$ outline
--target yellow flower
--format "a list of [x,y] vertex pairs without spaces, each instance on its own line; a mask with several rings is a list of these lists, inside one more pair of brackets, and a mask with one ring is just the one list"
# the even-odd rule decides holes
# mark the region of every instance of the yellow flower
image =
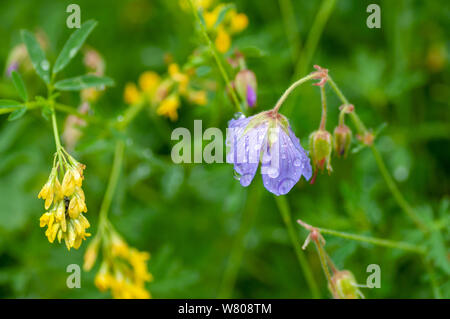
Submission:
[[158,86],[161,80],[159,75],[155,72],[151,71],[147,71],[143,73],[142,73],[139,78],[139,85],[142,91],[146,93],[150,97],[152,97]]
[[228,51],[231,45],[231,38],[229,34],[221,27],[219,27],[215,41],[216,48],[217,48],[219,52],[224,53]]
[[238,13],[240,14],[233,14],[233,16],[231,18],[230,26],[231,32],[236,33],[238,33],[246,29],[249,23],[248,17],[243,13]]
[[99,246],[100,246],[100,237],[96,236],[87,247],[84,257],[84,261],[83,268],[85,271],[89,271],[93,266],[94,265],[97,258]]
[[175,121],[178,119],[178,115],[177,110],[180,106],[180,102],[178,96],[174,94],[172,94],[163,100],[157,110],[157,114],[160,115],[168,117],[173,121]]
[[168,68],[168,72],[170,77],[177,83],[179,84],[178,89],[180,93],[181,94],[185,94],[187,91],[187,87],[189,83],[189,76],[186,74],[180,71],[179,66],[175,63],[171,63]]
[[214,11],[210,12],[204,12],[203,16],[204,18],[207,29],[212,29],[214,26],[216,22],[217,18],[218,17],[216,12]]
[[140,93],[134,83],[127,83],[125,87],[124,94],[124,101],[128,104],[134,104],[138,102],[140,98]]
[[117,299],[143,299],[151,298],[150,293],[145,288],[145,284],[153,279],[152,275],[148,271],[147,266],[147,262],[150,256],[147,252],[142,252],[128,246],[115,231],[113,231],[111,240],[106,248],[111,249],[111,253],[103,262],[95,278],[95,284],[101,292],[110,289],[113,297]]
[[[85,238],[91,235],[85,231],[90,227],[89,221],[81,214],[88,211],[85,202],[85,196],[81,186],[82,185],[84,165],[78,162],[63,150],[65,159],[65,167],[59,162],[55,164],[49,179],[37,197],[45,199],[45,208],[50,210],[44,213],[40,219],[40,227],[48,226],[45,234],[51,244],[57,237],[59,244],[64,239],[67,249],[73,248],[78,249]],[[58,176],[56,168],[61,166],[66,168],[62,185],[59,182]]]
[[194,103],[202,106],[207,104],[207,95],[205,91],[201,90],[202,91],[190,91],[188,97],[189,100]]

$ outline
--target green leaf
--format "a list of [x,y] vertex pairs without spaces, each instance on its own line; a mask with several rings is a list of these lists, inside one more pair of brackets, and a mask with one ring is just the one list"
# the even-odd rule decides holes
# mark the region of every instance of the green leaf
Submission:
[[39,76],[43,79],[45,83],[50,84],[50,76],[49,72],[50,68],[50,64],[46,58],[44,53],[37,40],[34,35],[30,32],[22,29],[22,38],[27,50],[33,66]]
[[21,106],[21,103],[18,101],[12,100],[8,100],[2,99],[4,100],[0,100],[0,109],[3,108],[12,108]]
[[56,61],[52,72],[55,74],[62,70],[75,56],[91,32],[97,24],[97,21],[90,20],[82,24],[80,28],[73,32],[65,44]]
[[8,121],[12,121],[16,120],[20,118],[26,113],[27,109],[25,106],[23,106],[15,110],[9,115],[8,120]]
[[77,91],[88,88],[95,87],[100,89],[106,86],[110,86],[114,85],[114,81],[110,78],[106,77],[100,77],[93,75],[87,74],[89,75],[85,75],[67,79],[59,81],[54,84],[55,88],[64,91]]
[[20,74],[15,71],[14,70],[11,74],[14,85],[19,94],[23,101],[28,101],[28,96],[26,88],[22,78]]
[[218,13],[218,17],[214,25],[214,28],[218,27],[221,24],[229,10],[230,10],[236,7],[235,6],[234,4],[227,4],[229,5],[224,5],[219,14]]

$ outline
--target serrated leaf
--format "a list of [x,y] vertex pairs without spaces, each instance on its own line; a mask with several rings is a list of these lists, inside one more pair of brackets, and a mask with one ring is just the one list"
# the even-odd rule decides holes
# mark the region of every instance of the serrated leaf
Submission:
[[21,106],[21,102],[13,100],[9,100],[3,99],[4,100],[0,100],[0,109],[3,108],[12,108]]
[[58,57],[56,60],[52,73],[55,74],[62,70],[75,56],[91,32],[97,24],[97,21],[90,20],[82,24],[80,28],[73,32],[65,44]]
[[45,83],[50,84],[50,64],[46,58],[44,53],[37,40],[34,35],[30,32],[22,29],[22,39],[26,47],[33,66],[37,74],[43,79]]
[[8,117],[8,121],[12,121],[16,120],[20,118],[26,113],[27,109],[25,106],[23,106],[13,111]]
[[13,83],[15,87],[23,101],[28,101],[28,95],[25,85],[21,76],[18,72],[14,71],[13,70],[11,74],[13,82]]
[[54,85],[56,89],[64,91],[76,91],[93,87],[102,89],[106,86],[110,86],[114,85],[114,81],[110,78],[106,77],[100,77],[93,75],[87,74],[89,75],[85,75],[67,79],[59,81]]

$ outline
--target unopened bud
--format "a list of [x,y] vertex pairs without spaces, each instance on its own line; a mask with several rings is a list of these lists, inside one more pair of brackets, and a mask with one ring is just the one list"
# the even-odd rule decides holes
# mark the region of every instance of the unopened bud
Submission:
[[255,74],[251,71],[247,69],[243,69],[236,75],[235,82],[235,86],[238,93],[241,98],[247,102],[248,106],[252,107],[256,104],[257,96],[257,83]]
[[329,283],[328,287],[332,294],[335,299],[358,299],[364,296],[362,294],[359,290],[357,283],[353,275],[350,271],[345,270],[339,271],[334,274],[331,279],[331,283]]
[[312,159],[314,170],[318,169],[323,170],[325,165],[329,173],[333,170],[330,163],[330,159],[332,151],[332,137],[330,133],[325,130],[320,129],[314,132],[310,136],[309,140],[310,154]]
[[338,157],[344,156],[344,159],[347,155],[350,147],[352,137],[352,133],[350,129],[344,124],[343,124],[336,127],[333,135],[334,149]]

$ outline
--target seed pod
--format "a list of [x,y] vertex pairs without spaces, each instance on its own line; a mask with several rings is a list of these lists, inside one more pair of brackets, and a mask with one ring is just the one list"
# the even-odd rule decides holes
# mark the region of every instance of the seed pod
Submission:
[[339,271],[334,274],[331,279],[332,283],[330,283],[328,287],[332,294],[335,299],[358,299],[364,296],[362,294],[359,290],[357,283],[353,275],[350,271],[345,270]]
[[331,166],[330,161],[332,150],[332,136],[328,131],[320,129],[320,130],[314,132],[310,135],[309,144],[310,150],[310,154],[312,158],[313,166],[314,170],[318,169],[323,170],[326,163],[326,167],[329,173],[333,170]]
[[352,137],[352,133],[350,129],[344,124],[337,126],[334,131],[333,137],[334,143],[334,149],[338,157],[344,156],[342,157],[346,158],[347,155],[350,147]]

